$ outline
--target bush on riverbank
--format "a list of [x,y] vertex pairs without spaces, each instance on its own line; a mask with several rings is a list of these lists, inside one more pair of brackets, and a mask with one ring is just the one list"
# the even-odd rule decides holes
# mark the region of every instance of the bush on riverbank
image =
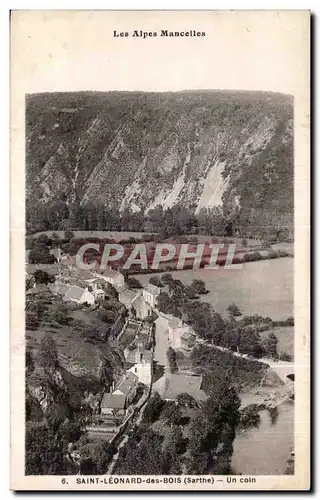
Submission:
[[240,428],[245,429],[252,427],[258,427],[260,422],[260,417],[258,405],[253,404],[248,406],[241,410],[240,415],[240,422],[239,424]]
[[260,362],[237,357],[228,352],[204,345],[199,345],[192,350],[190,358],[193,366],[197,373],[203,374],[203,390],[207,392],[210,384],[210,377],[220,376],[221,373],[225,373],[229,377],[231,382],[239,387],[246,385],[254,385],[261,382],[267,370],[267,366]]

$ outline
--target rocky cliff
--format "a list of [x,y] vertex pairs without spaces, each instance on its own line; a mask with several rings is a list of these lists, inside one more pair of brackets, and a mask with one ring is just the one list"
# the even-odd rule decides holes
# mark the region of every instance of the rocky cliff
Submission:
[[293,97],[282,94],[259,92],[225,91],[187,91],[171,93],[117,92],[97,93],[89,92],[28,95],[26,99],[26,146],[27,202],[31,204],[40,202],[49,203],[57,199],[65,199],[68,203],[76,200],[82,205],[88,202],[101,203],[108,207],[122,210],[128,206],[134,211],[145,211],[160,204],[165,208],[178,204],[198,212],[201,208],[220,206],[227,212],[238,209],[243,217],[264,216],[291,221],[293,210]]

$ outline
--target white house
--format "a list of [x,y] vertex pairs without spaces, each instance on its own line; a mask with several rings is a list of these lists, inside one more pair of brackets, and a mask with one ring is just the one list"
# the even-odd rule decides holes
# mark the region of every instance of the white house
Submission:
[[114,390],[112,392],[104,394],[100,407],[101,407],[101,413],[110,415],[115,413],[124,415],[126,412],[126,410],[132,401],[136,393],[137,386],[138,382],[138,377],[131,372],[127,372],[121,379]]
[[174,317],[169,321],[168,326],[168,337],[169,345],[173,348],[179,348],[184,347],[184,340],[187,334],[193,334],[193,331],[190,326],[186,324],[179,318]]
[[100,274],[98,273],[94,273],[101,278],[102,278],[107,282],[116,287],[123,287],[124,285],[124,276],[119,272],[115,270],[111,269],[107,269]]
[[95,298],[93,294],[86,288],[84,289],[78,286],[74,285],[69,288],[65,294],[63,300],[68,301],[70,301],[78,304],[82,304],[87,303],[91,305],[95,304]]
[[119,302],[121,302],[129,311],[137,298],[141,295],[141,290],[136,290],[124,289],[121,291],[119,291]]
[[106,295],[103,286],[106,283],[104,279],[100,278],[91,278],[87,280],[85,280],[85,282],[88,287],[90,291],[94,296],[95,300],[101,300],[105,299]]
[[130,367],[128,371],[132,373],[137,376],[140,382],[146,385],[151,384],[152,374],[152,352],[148,350],[144,349],[143,345],[139,344],[137,348],[127,353],[126,359],[127,363],[134,362],[133,366]]
[[126,396],[122,394],[105,393],[102,400],[101,405],[101,413],[107,415],[112,415],[116,412],[120,415],[125,415],[126,411]]
[[104,300],[106,296],[106,295],[103,289],[99,288],[94,288],[91,293],[93,294],[95,301],[100,300]]
[[155,308],[157,301],[157,299],[161,291],[159,287],[156,286],[149,283],[146,288],[144,288],[143,292],[143,296],[146,302],[151,305],[151,307]]
[[135,315],[137,319],[143,320],[151,316],[153,311],[151,305],[146,302],[142,295],[138,295],[134,300],[132,306],[133,307],[135,311]]

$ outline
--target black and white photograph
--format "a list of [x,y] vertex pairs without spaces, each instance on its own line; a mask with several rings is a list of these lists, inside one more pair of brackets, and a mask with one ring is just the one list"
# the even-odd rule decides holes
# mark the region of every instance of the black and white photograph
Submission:
[[17,87],[12,96],[12,257],[11,393],[12,419],[12,489],[142,490],[309,489],[309,269],[308,264],[309,32],[310,14],[306,11],[14,11],[12,17],[12,81]]

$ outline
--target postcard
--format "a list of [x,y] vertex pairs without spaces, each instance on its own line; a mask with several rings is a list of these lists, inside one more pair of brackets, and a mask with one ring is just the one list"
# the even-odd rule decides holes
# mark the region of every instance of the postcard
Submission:
[[310,213],[310,11],[93,11],[15,10],[11,16],[11,490],[251,491],[310,490]]

